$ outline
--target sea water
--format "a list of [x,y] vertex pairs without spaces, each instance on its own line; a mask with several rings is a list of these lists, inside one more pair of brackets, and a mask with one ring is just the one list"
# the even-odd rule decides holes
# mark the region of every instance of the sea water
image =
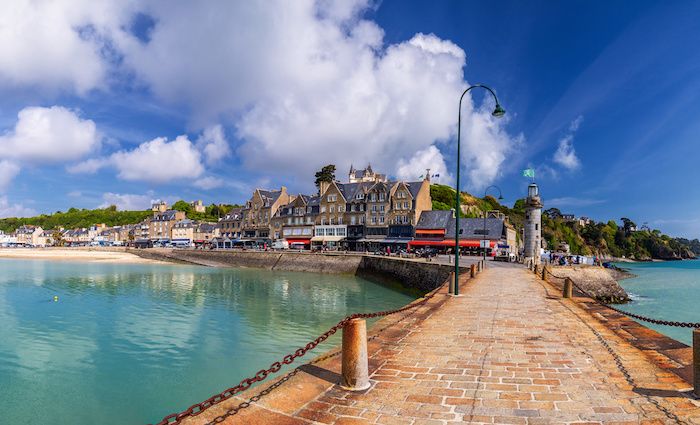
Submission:
[[[618,307],[627,311],[653,318],[673,321],[700,322],[700,260],[639,263],[617,263],[618,266],[627,269],[638,277],[623,280],[619,282],[632,298],[632,302]],[[692,341],[692,330],[687,328],[681,328],[657,325],[646,322],[640,323],[670,337],[690,345]]]
[[[411,296],[354,276],[239,269],[220,269],[178,265],[90,263],[31,260],[0,259],[0,423],[72,425],[91,424],[114,425],[155,423],[167,414],[182,410],[236,384],[315,338],[348,314],[397,308],[411,301]],[[301,360],[307,361],[340,342],[337,335]]]

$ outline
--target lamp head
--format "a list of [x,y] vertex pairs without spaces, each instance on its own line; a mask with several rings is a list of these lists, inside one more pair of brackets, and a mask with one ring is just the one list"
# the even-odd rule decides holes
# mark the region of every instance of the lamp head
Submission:
[[498,200],[500,201],[504,200],[504,197],[501,195],[499,195]]
[[493,112],[492,111],[492,116],[499,118],[505,115],[506,111],[502,108],[500,104],[497,103],[495,108]]

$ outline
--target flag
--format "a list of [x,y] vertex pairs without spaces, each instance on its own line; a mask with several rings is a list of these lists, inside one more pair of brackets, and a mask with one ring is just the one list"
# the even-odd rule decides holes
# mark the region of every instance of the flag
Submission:
[[423,179],[424,175],[422,173],[419,178],[419,179]]
[[534,178],[535,176],[535,170],[530,168],[523,170],[523,176],[525,177],[529,177]]
[[440,177],[440,174],[434,174],[433,177]]

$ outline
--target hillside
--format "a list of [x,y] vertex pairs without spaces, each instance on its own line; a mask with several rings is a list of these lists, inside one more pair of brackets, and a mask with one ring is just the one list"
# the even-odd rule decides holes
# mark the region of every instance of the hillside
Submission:
[[[654,259],[670,260],[695,257],[700,254],[700,241],[669,237],[659,231],[650,229],[636,230],[636,226],[630,219],[622,218],[620,224],[613,220],[605,222],[592,222],[582,227],[577,221],[565,220],[559,210],[552,208],[544,211],[542,221],[543,237],[548,247],[557,247],[563,242],[568,244],[572,254],[597,255],[604,258],[621,257],[643,261]],[[502,205],[494,197],[478,198],[463,192],[461,196],[462,212],[467,217],[480,217],[483,210],[498,210],[509,216],[511,223],[516,227],[518,236],[523,228],[525,199],[518,199],[512,208]],[[449,210],[455,207],[455,190],[448,186],[433,184],[430,189],[433,200],[433,210]]]
[[[103,223],[109,226],[115,226],[139,223],[153,214],[150,210],[140,211],[119,211],[115,205],[100,209],[80,209],[72,208],[65,212],[59,211],[50,215],[43,214],[35,217],[19,218],[8,218],[0,219],[0,229],[6,233],[12,232],[17,228],[25,224],[39,226],[47,230],[61,228],[69,229],[76,228],[86,228],[94,224]],[[188,219],[215,222],[233,208],[235,205],[207,205],[205,213],[195,213],[189,203],[181,200],[175,203],[171,208],[186,212]]]

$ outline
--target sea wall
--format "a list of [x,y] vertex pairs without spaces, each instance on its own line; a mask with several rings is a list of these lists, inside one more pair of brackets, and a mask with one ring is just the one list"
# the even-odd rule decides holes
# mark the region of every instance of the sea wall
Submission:
[[[553,275],[563,278],[571,278],[574,282],[577,285],[600,301],[612,303],[624,303],[630,300],[629,296],[614,278],[611,274],[608,269],[594,266],[547,266]],[[547,280],[561,284],[558,279],[548,273]]]
[[422,293],[430,291],[438,287],[449,277],[453,267],[419,260],[357,254],[333,253],[308,253],[302,252],[250,251],[187,250],[175,249],[131,249],[127,252],[150,259],[190,263],[214,267],[237,267],[306,272],[348,274],[353,274],[373,280],[384,281],[388,283],[399,283],[403,288]]

